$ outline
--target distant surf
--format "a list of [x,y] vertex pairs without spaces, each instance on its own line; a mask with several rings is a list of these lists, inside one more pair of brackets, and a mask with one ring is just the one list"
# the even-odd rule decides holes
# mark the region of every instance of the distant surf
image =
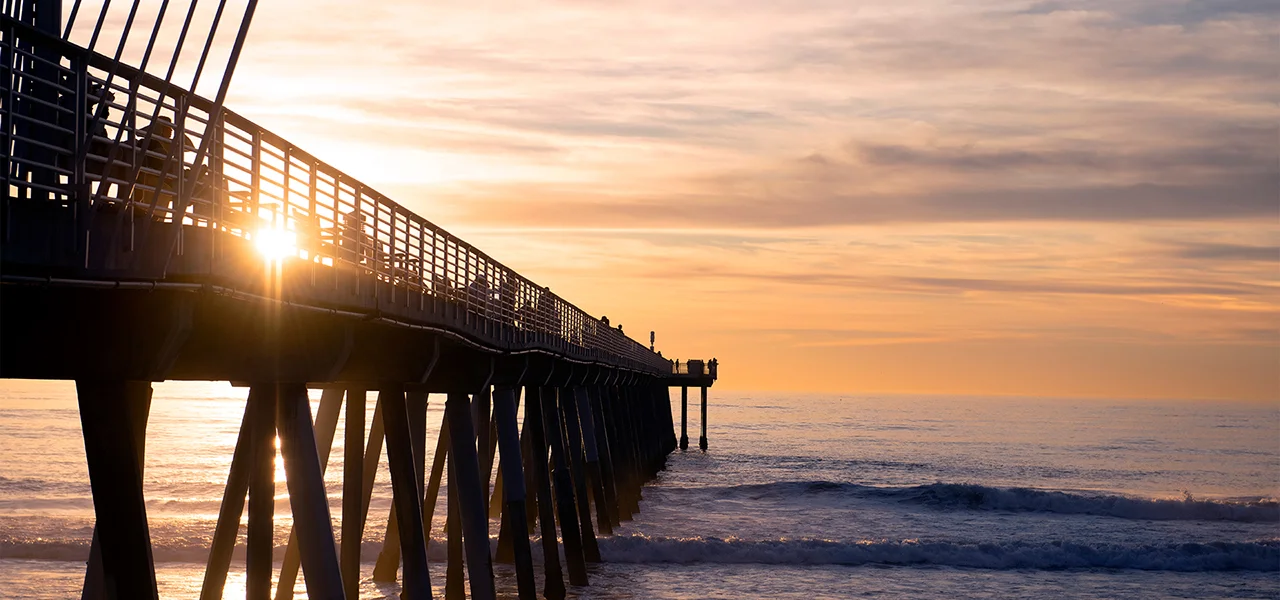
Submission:
[[1280,540],[1255,542],[1190,543],[1155,545],[1087,544],[1068,542],[1027,542],[975,543],[908,541],[865,541],[849,542],[807,539],[754,541],[711,538],[652,538],[640,536],[619,536],[599,539],[602,556],[608,562],[655,563],[743,563],[805,565],[923,565],[994,569],[1044,569],[1049,570],[1094,568],[1197,572],[1206,571],[1280,571]]
[[1174,499],[1143,498],[1114,494],[1077,491],[1063,491],[1016,487],[1004,488],[972,484],[940,483],[903,487],[884,487],[825,481],[788,481],[762,484],[709,488],[709,492],[721,497],[745,496],[753,499],[801,497],[822,495],[847,496],[860,499],[879,499],[919,504],[946,509],[961,509],[1089,515],[1141,520],[1192,520],[1254,522],[1280,522],[1280,502],[1273,498],[1197,499],[1189,495]]

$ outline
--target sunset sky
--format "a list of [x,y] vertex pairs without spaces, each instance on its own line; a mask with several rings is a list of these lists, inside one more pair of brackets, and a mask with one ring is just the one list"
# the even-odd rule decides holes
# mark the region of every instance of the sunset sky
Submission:
[[595,315],[604,314],[641,340],[653,329],[666,357],[718,357],[724,388],[1280,400],[1280,5],[1268,0],[1123,0],[1067,2],[818,1],[445,3],[272,0],[260,4],[228,105],[478,246]]

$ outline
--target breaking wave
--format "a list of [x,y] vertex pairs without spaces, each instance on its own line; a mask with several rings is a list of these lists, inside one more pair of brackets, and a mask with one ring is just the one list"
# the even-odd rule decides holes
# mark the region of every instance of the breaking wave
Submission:
[[1272,498],[1216,499],[1197,499],[1189,495],[1178,499],[1141,498],[1115,494],[1048,490],[1029,488],[1004,488],[970,484],[939,483],[906,487],[881,487],[823,481],[795,481],[719,488],[715,493],[726,496],[744,495],[756,499],[827,495],[895,501],[918,504],[947,509],[964,509],[1038,512],[1103,516],[1139,520],[1190,520],[1256,522],[1280,522],[1280,503]]
[[745,563],[801,565],[922,565],[993,569],[1038,569],[1049,570],[1095,568],[1198,572],[1207,571],[1280,571],[1280,541],[1163,544],[1143,545],[1106,544],[1083,544],[1072,542],[1028,542],[974,543],[907,541],[870,541],[848,542],[806,539],[757,541],[710,538],[669,538],[633,536],[600,538],[600,549],[606,562],[637,563]]

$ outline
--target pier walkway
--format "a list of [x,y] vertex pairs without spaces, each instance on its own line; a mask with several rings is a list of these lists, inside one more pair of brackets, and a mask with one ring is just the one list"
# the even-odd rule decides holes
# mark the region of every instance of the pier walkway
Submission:
[[[229,381],[247,387],[246,409],[209,555],[202,599],[220,598],[247,503],[246,560],[248,598],[290,598],[300,569],[310,598],[355,598],[366,521],[373,485],[384,442],[395,496],[374,578],[402,582],[405,598],[431,598],[426,546],[440,485],[447,481],[448,597],[495,598],[493,560],[515,564],[519,598],[536,598],[530,535],[541,534],[544,598],[564,598],[566,584],[588,585],[587,563],[601,560],[595,540],[637,513],[642,487],[688,437],[676,438],[668,388],[702,388],[702,449],[706,449],[706,390],[716,379],[716,361],[674,363],[347,174],[222,105],[255,5],[249,1],[213,100],[195,94],[212,45],[189,37],[201,53],[194,81],[183,87],[172,80],[198,0],[192,0],[168,69],[149,64],[165,9],[152,27],[143,61],[134,67],[94,49],[107,10],[79,17],[94,28],[88,47],[71,43],[79,1],[65,20],[57,0],[6,0],[0,23],[0,121],[5,149],[0,258],[0,377],[75,380],[97,520],[83,598],[156,598],[157,592],[141,481],[152,382],[171,380]],[[273,570],[274,462],[279,438],[294,528],[277,578]],[[346,410],[341,524],[330,518],[323,475],[341,410]],[[445,414],[434,453],[425,448],[428,394],[445,394]],[[500,524],[496,554],[490,551],[489,520]],[[308,388],[323,390],[317,413],[310,412]],[[124,49],[135,15],[130,14],[119,44]],[[364,421],[371,394],[375,403],[371,422]],[[220,24],[216,18],[204,39],[211,41]]]

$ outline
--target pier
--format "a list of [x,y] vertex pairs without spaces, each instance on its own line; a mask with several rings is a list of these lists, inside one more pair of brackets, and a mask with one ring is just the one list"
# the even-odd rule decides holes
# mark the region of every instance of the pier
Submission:
[[[95,43],[105,20],[76,2],[68,15],[56,0],[6,0],[0,23],[4,189],[0,243],[0,378],[75,380],[97,524],[84,583],[84,599],[158,597],[141,479],[152,382],[171,380],[229,381],[245,389],[245,409],[212,542],[200,598],[221,599],[242,517],[247,510],[246,561],[248,599],[289,598],[300,575],[310,598],[356,598],[365,524],[387,522],[373,578],[401,582],[405,599],[432,597],[426,547],[434,512],[447,514],[447,597],[495,598],[494,561],[515,564],[519,598],[564,598],[566,585],[589,586],[588,563],[602,560],[596,540],[638,513],[643,486],[660,472],[669,453],[687,447],[687,390],[701,390],[701,449],[707,450],[707,390],[717,379],[716,360],[673,362],[333,166],[223,105],[256,3],[250,0],[243,15],[219,14],[208,32],[188,31],[197,2],[174,6],[169,17],[184,26],[168,65],[150,59],[164,12],[150,31],[132,32],[148,46],[140,65],[120,60],[134,20],[131,12],[116,51],[71,43],[75,27],[90,27]],[[173,79],[185,43],[204,68],[219,26],[236,36],[213,99],[195,94],[202,70],[189,83]],[[277,439],[285,470],[293,530],[273,589],[273,495]],[[345,411],[341,524],[330,517],[323,477],[340,414]],[[394,492],[390,515],[368,514],[384,443]],[[541,538],[544,588],[535,589],[532,535]],[[669,391],[682,389],[681,436],[676,438]],[[426,423],[427,402],[444,397],[443,422]],[[500,523],[496,552],[490,553],[489,522]],[[436,448],[427,452],[427,427],[439,427]],[[314,415],[308,397],[314,388],[322,391]],[[446,507],[435,506],[443,483],[448,489]]]

